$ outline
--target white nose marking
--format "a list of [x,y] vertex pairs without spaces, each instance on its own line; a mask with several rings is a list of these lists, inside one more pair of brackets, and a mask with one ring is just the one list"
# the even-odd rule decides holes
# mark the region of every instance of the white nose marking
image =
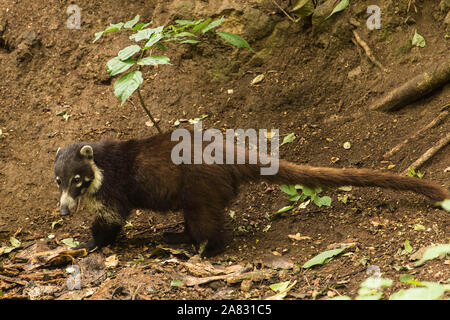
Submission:
[[71,209],[76,205],[76,201],[68,194],[67,190],[64,190],[62,193],[60,200],[60,206],[66,206],[70,209]]

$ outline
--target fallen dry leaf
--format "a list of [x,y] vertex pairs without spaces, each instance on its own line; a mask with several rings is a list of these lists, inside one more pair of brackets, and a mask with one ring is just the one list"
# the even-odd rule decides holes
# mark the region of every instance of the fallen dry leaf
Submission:
[[299,241],[302,240],[311,240],[311,237],[307,236],[301,236],[300,233],[298,233],[294,235],[288,235],[288,238]]

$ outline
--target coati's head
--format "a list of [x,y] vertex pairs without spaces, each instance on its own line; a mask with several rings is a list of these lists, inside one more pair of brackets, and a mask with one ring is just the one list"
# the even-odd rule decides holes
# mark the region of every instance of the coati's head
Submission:
[[55,160],[54,169],[55,181],[59,187],[60,193],[60,215],[66,215],[70,213],[76,205],[80,196],[87,194],[93,194],[101,187],[103,176],[102,171],[97,167],[94,161],[94,152],[92,146],[87,144],[75,143],[63,148],[58,149]]

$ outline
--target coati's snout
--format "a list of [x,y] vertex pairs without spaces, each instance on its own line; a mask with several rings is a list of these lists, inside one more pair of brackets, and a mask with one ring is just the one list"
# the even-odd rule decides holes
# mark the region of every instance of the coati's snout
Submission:
[[84,195],[95,193],[100,187],[102,180],[102,171],[95,165],[94,158],[94,152],[92,146],[78,143],[58,149],[54,165],[54,173],[55,179],[60,191],[60,216],[69,215],[77,205],[79,198]]

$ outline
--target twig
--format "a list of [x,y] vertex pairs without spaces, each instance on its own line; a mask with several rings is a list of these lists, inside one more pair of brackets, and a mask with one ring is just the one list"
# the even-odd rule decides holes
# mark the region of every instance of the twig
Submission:
[[275,0],[272,0],[272,3],[280,9],[292,22],[296,23],[300,20],[299,19],[295,19],[290,16]]
[[364,42],[356,31],[357,30],[352,30],[352,31],[357,42],[364,50],[366,54],[373,64],[374,64],[381,69],[381,70],[385,72],[389,72],[389,70],[382,65],[374,56],[370,48],[367,44],[368,43]]
[[383,157],[385,159],[392,157],[395,154],[405,145],[409,142],[416,139],[426,131],[438,125],[448,116],[449,112],[450,111],[444,110],[446,111],[441,112],[435,119],[418,131],[416,132],[411,136],[406,139],[402,142],[397,145],[389,151],[384,154]]
[[153,117],[150,112],[147,108],[145,104],[144,100],[140,92],[140,90],[138,87],[137,90],[138,95],[141,105],[145,111],[148,116],[151,120],[155,126],[159,133],[162,133],[162,131],[159,126],[155,119]]
[[[141,94],[139,87],[138,86],[137,91],[138,97],[141,105],[144,110],[154,125],[160,134],[162,131],[159,126],[157,122],[155,120],[146,106],[145,102]],[[142,59],[145,51],[143,49],[138,60]],[[141,70],[141,66],[139,66],[139,70]]]
[[370,105],[368,110],[390,112],[395,111],[419,99],[450,82],[450,55],[447,55],[445,58],[424,72],[416,76],[387,93]]
[[404,172],[404,175],[408,173],[410,167],[412,167],[416,169],[420,167],[433,156],[441,149],[445,147],[450,141],[450,131],[449,133],[437,143],[437,145],[427,150],[423,155],[407,168]]
[[0,275],[0,280],[7,282],[14,283],[24,286],[25,286],[29,283],[28,282],[19,280],[6,276]]

